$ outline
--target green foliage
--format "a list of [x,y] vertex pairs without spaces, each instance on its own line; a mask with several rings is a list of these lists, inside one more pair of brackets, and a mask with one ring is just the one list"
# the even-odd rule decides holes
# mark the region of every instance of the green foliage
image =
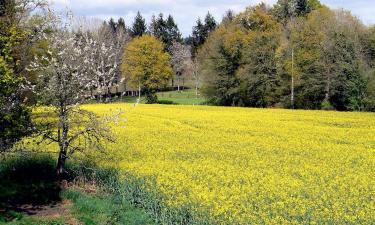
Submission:
[[8,149],[16,142],[25,135],[29,133],[29,130],[31,122],[30,116],[30,112],[25,106],[21,104],[17,95],[19,91],[22,79],[15,77],[13,71],[9,68],[1,56],[0,58],[0,110],[0,138],[1,136],[0,145],[0,151],[4,151]]
[[279,21],[284,23],[285,25],[289,20],[290,18],[295,17],[305,16],[311,12],[312,11],[321,8],[322,6],[319,0],[278,0],[276,4],[274,6],[272,10],[275,16]]
[[125,32],[127,30],[126,26],[125,21],[121,16],[118,20],[116,28],[117,32],[119,30],[121,30]]
[[266,10],[263,6],[258,6],[253,8],[249,8],[243,13],[238,16],[230,23],[220,26],[217,30],[213,32],[207,42],[203,47],[198,57],[202,63],[201,68],[206,80],[203,90],[204,94],[208,97],[210,102],[220,105],[232,105],[247,106],[266,107],[275,102],[272,90],[276,84],[276,63],[275,56],[280,37],[281,29],[279,24],[271,15],[267,14]]
[[133,24],[131,31],[131,33],[133,37],[139,37],[145,34],[146,34],[147,29],[145,20],[142,16],[139,11],[138,11],[137,15]]
[[373,70],[369,75],[369,76],[367,79],[366,95],[364,100],[365,110],[375,112],[375,70]]
[[148,104],[154,104],[158,103],[158,98],[156,94],[156,91],[154,90],[146,90],[145,93],[145,102]]
[[0,23],[0,97],[0,151],[8,150],[14,143],[24,136],[29,133],[30,123],[31,125],[29,111],[22,102],[21,93],[23,81],[23,72],[24,68],[23,61],[25,51],[27,50],[21,48],[27,41],[27,31],[21,27],[13,20],[17,12],[17,3],[12,1],[7,1],[2,4]]
[[321,5],[319,1],[309,1],[305,0],[285,1],[280,0],[271,11],[263,3],[255,7],[251,7],[233,19],[226,19],[212,34],[202,48],[198,55],[201,66],[200,71],[204,77],[203,93],[207,96],[211,103],[219,105],[232,105],[258,107],[282,106],[309,109],[333,108],[342,111],[354,110],[361,111],[370,108],[365,105],[371,104],[371,83],[372,77],[368,76],[371,64],[375,55],[375,36],[373,31],[368,32],[362,23],[347,11],[333,11],[326,7]]
[[151,35],[145,35],[135,39],[129,44],[125,50],[121,67],[124,74],[129,76],[131,84],[135,87],[140,87],[147,96],[146,103],[156,103],[157,101],[156,91],[166,86],[168,82],[172,77],[172,69],[170,63],[170,57],[168,53],[164,52],[164,44]]
[[80,221],[84,224],[96,225],[107,224],[119,224],[117,225],[125,224],[132,225],[149,224],[153,224],[152,220],[145,214],[139,210],[136,209],[127,202],[114,195],[110,194],[101,193],[94,195],[86,194],[81,191],[72,189],[74,190],[68,190],[62,193],[62,198],[72,200],[74,204],[72,207],[73,215]]
[[[320,109],[323,101],[326,100],[337,110],[359,110],[363,109],[363,105],[362,101],[365,90],[365,85],[362,74],[362,68],[363,63],[361,53],[361,47],[357,40],[362,28],[352,16],[344,13],[336,14],[327,8],[321,8],[308,15],[307,19],[301,18],[292,25],[288,51],[294,50],[294,70],[296,81],[296,100],[295,105],[297,108]],[[286,64],[291,64],[289,56]],[[292,72],[289,67],[289,75]]]
[[217,25],[217,23],[211,14],[208,12],[205,18],[203,23],[200,18],[197,20],[197,24],[193,27],[192,38],[192,50],[193,56],[195,56],[198,50],[205,42],[208,38],[211,32],[212,32],[216,29]]
[[165,51],[170,51],[173,42],[182,42],[181,34],[177,25],[174,20],[174,19],[170,14],[165,20],[162,13],[161,12],[157,18],[153,17],[150,27],[150,30],[151,34],[163,42],[165,46]]

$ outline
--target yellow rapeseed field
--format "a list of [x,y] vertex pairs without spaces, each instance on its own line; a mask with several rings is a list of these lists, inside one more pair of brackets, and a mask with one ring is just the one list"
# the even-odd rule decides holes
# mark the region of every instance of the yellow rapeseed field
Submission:
[[298,111],[275,109],[254,109],[196,106],[127,105],[123,104],[98,105],[84,106],[88,109],[98,113],[107,113],[111,110],[122,109],[126,120],[125,127],[121,126],[114,127],[114,132],[119,136],[116,144],[109,145],[111,152],[117,156],[119,166],[123,171],[142,179],[155,181],[155,187],[163,198],[165,206],[174,209],[188,209],[192,221],[219,224],[345,224],[375,224],[375,113],[350,113],[315,111]]

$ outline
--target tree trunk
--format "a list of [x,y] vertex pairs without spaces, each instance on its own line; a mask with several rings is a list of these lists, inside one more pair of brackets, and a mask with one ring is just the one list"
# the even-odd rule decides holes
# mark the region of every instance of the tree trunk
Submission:
[[69,120],[68,122],[69,113],[63,102],[61,104],[60,102],[59,116],[59,120],[58,137],[59,151],[59,155],[56,169],[56,173],[58,177],[61,177],[65,172],[65,163],[66,161],[69,144],[68,138],[69,128]]
[[294,77],[294,49],[292,49],[292,69],[291,84],[291,105],[294,110],[294,88],[295,84]]
[[59,177],[65,173],[65,168],[66,156],[66,152],[61,152],[60,151],[59,156],[56,169],[56,175]]
[[178,77],[178,92],[180,92],[180,79]]
[[139,81],[138,94],[138,101],[140,104],[141,98],[141,86]]

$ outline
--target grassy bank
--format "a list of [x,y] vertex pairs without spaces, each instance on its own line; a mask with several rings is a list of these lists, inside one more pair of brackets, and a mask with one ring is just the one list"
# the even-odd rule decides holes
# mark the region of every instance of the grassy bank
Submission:
[[64,185],[56,179],[54,172],[54,161],[51,157],[47,156],[23,155],[22,157],[16,156],[7,157],[0,160],[0,224],[17,225],[54,225],[77,224],[93,225],[110,224],[154,224],[148,215],[130,205],[130,203],[119,197],[114,193],[106,190],[104,186],[100,186],[98,180],[89,180],[89,173],[84,180],[76,175],[82,176],[82,170],[76,165],[70,164],[68,167],[68,173],[66,177],[66,182]]

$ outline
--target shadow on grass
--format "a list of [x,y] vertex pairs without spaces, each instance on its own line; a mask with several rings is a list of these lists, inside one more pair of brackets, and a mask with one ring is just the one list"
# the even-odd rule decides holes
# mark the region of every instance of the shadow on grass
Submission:
[[26,156],[22,157],[12,156],[7,156],[0,160],[0,222],[6,222],[18,219],[24,215],[34,215],[47,208],[52,208],[61,201],[60,196],[61,188],[54,172],[55,164],[52,158],[48,156]]

